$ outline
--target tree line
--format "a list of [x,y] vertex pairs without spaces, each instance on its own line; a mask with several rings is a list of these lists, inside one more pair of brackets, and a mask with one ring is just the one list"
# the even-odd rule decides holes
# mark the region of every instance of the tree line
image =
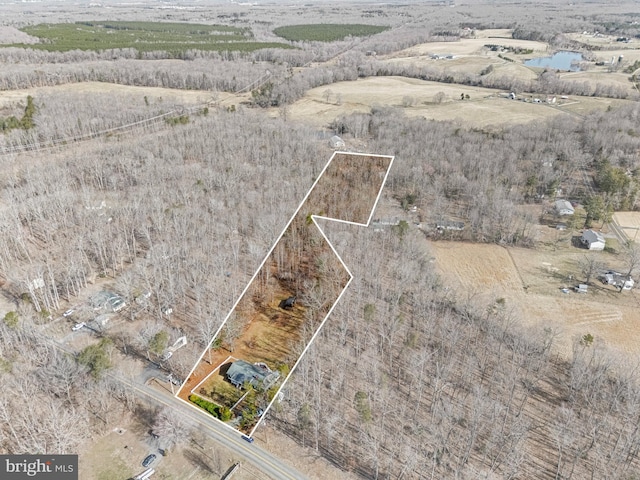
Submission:
[[[380,232],[328,225],[327,230],[356,278],[288,386],[285,402],[273,414],[280,428],[339,464],[368,478],[473,476],[516,476],[622,478],[636,467],[638,438],[634,425],[640,406],[637,383],[596,341],[578,337],[570,360],[553,355],[553,330],[525,331],[518,327],[518,317],[501,298],[489,304],[457,303],[435,276],[418,229],[396,229]],[[11,451],[55,448],[34,442],[27,411],[16,415],[17,399],[40,395],[19,382],[43,368],[62,402],[70,402],[93,425],[94,420],[74,400],[74,386],[66,386],[65,368],[87,373],[104,367],[100,351],[86,351],[80,364],[60,359],[61,374],[49,372],[53,350],[45,345],[17,354],[17,344],[37,345],[46,314],[77,298],[91,282],[111,279],[113,289],[134,306],[125,316],[140,325],[138,335],[119,334],[100,347],[142,357],[157,346],[162,330],[172,338],[181,330],[199,343],[166,363],[177,376],[185,376],[330,155],[328,145],[311,129],[279,119],[265,119],[260,110],[240,109],[235,112],[215,109],[187,124],[129,136],[107,137],[48,153],[25,153],[3,156],[0,265],[5,291],[14,299],[18,321],[3,322],[2,366],[9,389],[3,391],[4,439],[15,444]],[[465,129],[453,123],[409,119],[390,108],[340,119],[341,127],[366,138],[373,151],[397,155],[386,192],[399,201],[410,193],[430,222],[441,212],[468,217],[473,240],[523,243],[529,234],[527,216],[517,212],[532,174],[543,187],[557,180],[569,191],[579,192],[583,185],[574,174],[583,165],[605,155],[615,169],[627,163],[638,146],[634,124],[639,109],[635,106],[564,122],[558,120],[496,132]],[[131,396],[98,377],[90,388],[107,388],[111,396],[96,394],[90,407],[108,421]],[[69,427],[69,438],[55,447],[70,452],[85,435]],[[630,126],[612,142],[607,134],[621,125]],[[135,302],[142,292],[151,292],[148,303]],[[169,304],[175,313],[168,317],[161,312]],[[548,168],[539,164],[546,158],[553,160]]]

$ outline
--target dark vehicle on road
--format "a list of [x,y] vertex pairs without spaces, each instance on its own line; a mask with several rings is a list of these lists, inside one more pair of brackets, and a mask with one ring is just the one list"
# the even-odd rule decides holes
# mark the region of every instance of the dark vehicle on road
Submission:
[[246,441],[250,443],[253,443],[254,439],[251,437],[246,435],[242,435],[242,438]]

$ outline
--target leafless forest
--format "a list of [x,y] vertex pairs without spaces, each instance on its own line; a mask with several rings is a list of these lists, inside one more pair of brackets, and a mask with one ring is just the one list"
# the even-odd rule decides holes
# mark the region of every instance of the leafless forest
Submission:
[[[4,302],[12,308],[0,325],[0,451],[12,453],[73,452],[126,411],[136,411],[135,396],[108,375],[96,375],[96,362],[113,373],[125,357],[144,359],[159,331],[195,339],[187,353],[167,363],[178,378],[186,375],[330,156],[327,136],[335,133],[363,142],[368,152],[396,157],[383,195],[398,205],[417,204],[425,224],[461,217],[468,223],[464,240],[532,246],[536,240],[526,205],[560,187],[572,198],[602,198],[608,208],[637,208],[636,178],[640,164],[640,107],[637,102],[607,111],[490,131],[408,117],[390,107],[338,117],[325,132],[266,114],[264,106],[285,108],[312,87],[372,75],[399,75],[514,90],[629,98],[614,86],[586,91],[584,85],[557,81],[551,71],[529,85],[508,78],[488,86],[472,75],[444,79],[439,72],[383,66],[366,51],[392,52],[433,39],[457,39],[463,26],[520,28],[517,34],[565,46],[562,32],[601,28],[603,23],[622,24],[616,34],[638,34],[625,20],[633,4],[612,6],[603,17],[596,6],[559,13],[552,4],[542,4],[537,11],[520,4],[489,8],[472,1],[465,19],[457,17],[459,8],[344,5],[342,15],[394,27],[369,39],[299,45],[300,50],[262,51],[249,55],[192,53],[187,59],[141,58],[130,51],[49,53],[15,48],[0,50],[0,91],[90,81],[211,91],[210,104],[186,111],[182,105],[150,102],[138,96],[113,98],[102,93],[34,95],[33,127],[0,133],[0,278]],[[287,386],[284,401],[268,414],[278,429],[332,461],[337,467],[376,479],[477,478],[634,479],[640,469],[640,388],[636,366],[587,338],[576,338],[571,359],[553,353],[554,329],[526,330],[502,298],[488,304],[453,301],[447,286],[435,276],[423,231],[402,226],[381,231],[327,224],[325,228],[355,279]],[[133,329],[101,337],[100,354],[83,364],[57,348],[52,319],[92,288],[105,284],[133,305],[143,292],[151,292],[150,302],[122,313]],[[259,78],[265,80],[248,101],[232,109],[216,105],[216,93],[249,90]],[[256,35],[268,38],[272,27],[294,22],[297,6],[285,14],[273,6],[273,22],[255,23]],[[162,121],[110,135],[100,132],[174,111],[176,121]],[[27,98],[1,110],[1,117],[24,115]],[[333,5],[320,8],[331,22],[340,17]],[[174,421],[160,414],[156,420],[161,430]],[[212,6],[211,23],[225,12]],[[175,313],[169,318],[161,312],[169,304]],[[57,140],[56,148],[34,148]],[[20,26],[16,9],[10,23]],[[318,68],[297,69],[314,61]]]

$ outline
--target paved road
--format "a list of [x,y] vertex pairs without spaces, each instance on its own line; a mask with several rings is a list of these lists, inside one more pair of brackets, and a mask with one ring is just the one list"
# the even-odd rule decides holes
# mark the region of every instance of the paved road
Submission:
[[306,480],[306,477],[254,443],[251,444],[242,439],[238,433],[221,424],[213,418],[209,418],[184,402],[172,396],[145,385],[140,384],[117,374],[109,374],[109,376],[133,390],[138,398],[155,405],[168,407],[179,412],[183,417],[196,426],[201,432],[253,465],[274,480]]
[[[254,443],[249,443],[241,438],[239,433],[223,425],[218,421],[209,417],[183,401],[153,388],[114,372],[107,372],[106,375],[131,389],[139,400],[161,407],[168,407],[179,412],[186,421],[192,424],[208,437],[227,448],[246,462],[251,464],[273,480],[308,480],[305,476],[280,460]],[[74,356],[77,353],[64,344],[49,337],[43,337],[43,339],[62,351]],[[153,377],[158,375],[147,373],[146,377]]]

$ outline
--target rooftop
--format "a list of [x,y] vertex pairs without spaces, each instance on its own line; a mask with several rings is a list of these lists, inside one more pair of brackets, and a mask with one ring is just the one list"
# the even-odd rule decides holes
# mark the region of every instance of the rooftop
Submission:
[[233,385],[239,388],[248,383],[257,388],[263,388],[268,389],[276,382],[279,377],[279,372],[273,372],[264,364],[252,364],[243,360],[238,360],[233,362],[227,371],[226,376]]

